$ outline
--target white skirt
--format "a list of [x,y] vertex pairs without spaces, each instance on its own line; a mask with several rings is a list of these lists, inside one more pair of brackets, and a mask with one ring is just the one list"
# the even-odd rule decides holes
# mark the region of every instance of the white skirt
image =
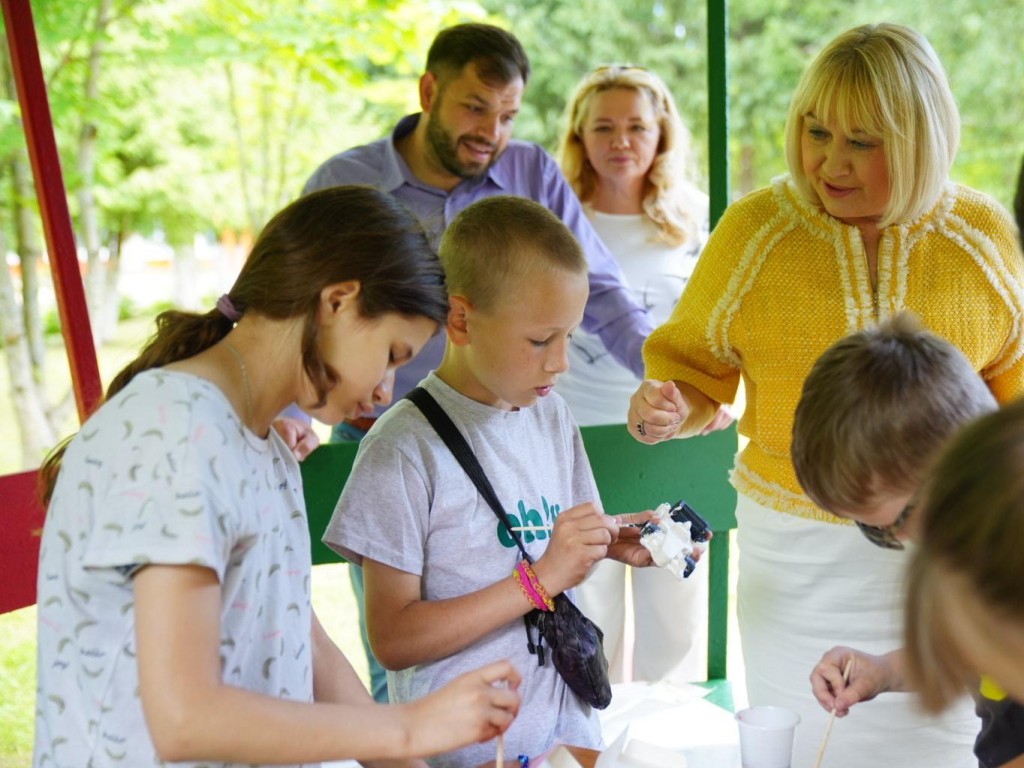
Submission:
[[[799,714],[792,765],[796,768],[812,767],[826,727],[828,715],[813,696],[808,676],[824,652],[841,644],[873,654],[885,653],[902,646],[903,577],[909,559],[906,552],[881,549],[867,541],[854,526],[835,525],[777,512],[740,494],[737,507],[738,579],[736,600],[749,703],[786,706]],[[937,719],[921,714],[913,694],[888,693],[854,706],[846,717],[834,722],[823,763],[828,768],[975,768],[978,764],[971,748],[981,726],[968,695]]]
[[[622,563],[606,559],[599,562],[589,577],[576,588],[576,603],[583,613],[602,629],[604,636],[603,646],[609,662],[609,677],[612,683],[635,681],[668,681],[676,683],[700,681],[707,679],[708,586],[710,556],[705,555],[689,578],[680,581],[667,570],[655,566],[629,569]],[[632,648],[627,643],[627,623],[632,623],[633,637]],[[627,589],[632,600],[632,614],[626,612]]]

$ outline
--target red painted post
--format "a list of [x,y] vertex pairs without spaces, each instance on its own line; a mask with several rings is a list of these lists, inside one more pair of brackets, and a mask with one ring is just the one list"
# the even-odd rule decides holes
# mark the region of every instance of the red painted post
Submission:
[[43,223],[50,266],[53,273],[58,307],[80,420],[84,421],[102,400],[102,386],[77,252],[42,70],[29,0],[1,0],[12,64]]
[[[1,0],[11,60],[43,224],[49,259],[80,421],[84,421],[102,400],[102,386],[60,163],[54,133],[29,0]],[[36,571],[40,541],[39,534],[45,516],[36,497],[37,473],[33,471],[0,477],[0,511],[3,515],[4,531],[0,536],[0,614],[33,604],[36,593]]]

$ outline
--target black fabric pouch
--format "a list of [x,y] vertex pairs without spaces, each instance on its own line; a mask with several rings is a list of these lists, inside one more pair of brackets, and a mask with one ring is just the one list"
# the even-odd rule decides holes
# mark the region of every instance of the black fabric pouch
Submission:
[[[610,704],[612,696],[608,673],[608,664],[603,648],[603,634],[599,627],[590,620],[562,593],[554,598],[555,612],[533,611],[526,616],[528,640],[532,644],[530,626],[535,627],[539,637],[547,644],[552,663],[570,689],[583,701],[592,707],[603,710]],[[544,663],[543,647],[538,642],[537,651],[540,663]]]

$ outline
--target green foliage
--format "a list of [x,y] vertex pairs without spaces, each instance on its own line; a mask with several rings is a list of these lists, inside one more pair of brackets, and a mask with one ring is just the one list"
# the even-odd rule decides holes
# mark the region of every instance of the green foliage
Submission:
[[[698,157],[706,162],[706,0],[516,0],[429,0],[325,0],[289,3],[272,0],[121,0],[102,36],[95,33],[98,0],[54,0],[34,6],[44,67],[73,214],[79,185],[75,152],[84,120],[97,124],[98,155],[96,189],[104,230],[122,233],[164,231],[172,244],[187,242],[195,230],[255,227],[296,194],[312,170],[333,152],[381,136],[400,115],[416,109],[416,83],[428,45],[438,29],[463,19],[491,19],[512,29],[525,44],[534,65],[516,135],[555,149],[563,123],[565,102],[581,75],[599,63],[629,62],[655,69],[669,84],[694,135]],[[1019,132],[1024,113],[1018,84],[1024,81],[1024,58],[1015,55],[1024,29],[1024,1],[1008,0],[948,0],[939,12],[922,0],[733,0],[729,5],[730,124],[734,189],[744,191],[785,170],[781,137],[789,97],[803,67],[826,40],[856,23],[883,20],[903,21],[924,31],[947,66],[963,112],[963,142],[954,175],[1010,203],[1022,143]],[[21,138],[16,103],[0,100],[0,151],[6,156]],[[87,99],[84,88],[89,48],[98,39],[103,45],[98,97]]]
[[43,317],[43,331],[44,335],[49,337],[56,336],[60,336],[62,330],[58,310],[55,308],[46,312]]
[[[728,3],[730,33],[728,45],[732,185],[736,195],[762,185],[787,169],[783,152],[783,130],[790,97],[801,72],[821,46],[841,31],[862,23],[893,21],[916,27],[931,40],[946,68],[963,114],[963,136],[953,177],[992,194],[1009,207],[1024,141],[1019,129],[1024,113],[1019,83],[1024,82],[1024,59],[1016,54],[1024,34],[1024,2],[1017,0],[950,0],[939,9],[922,0],[733,0]],[[706,161],[706,3],[702,0],[651,0],[634,3],[603,0],[520,0],[516,3],[483,0],[488,11],[503,16],[528,49],[534,68],[516,134],[554,149],[563,126],[564,105],[576,82],[589,69],[601,63],[628,62],[653,68],[667,81],[695,138],[698,157]]]
[[124,296],[120,299],[118,311],[118,320],[122,321],[134,318],[139,316],[140,312],[138,307],[131,297]]

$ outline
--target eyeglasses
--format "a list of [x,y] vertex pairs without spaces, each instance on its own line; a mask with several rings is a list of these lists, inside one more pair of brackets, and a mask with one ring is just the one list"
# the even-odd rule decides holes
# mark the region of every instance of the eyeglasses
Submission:
[[893,523],[886,526],[873,526],[858,521],[854,522],[863,535],[873,544],[882,548],[896,550],[905,550],[905,545],[898,537],[904,528],[910,513],[916,504],[913,499],[902,510]]
[[593,69],[591,73],[595,74],[611,70],[618,71],[632,71],[649,72],[647,68],[630,64],[612,64],[599,66]]

